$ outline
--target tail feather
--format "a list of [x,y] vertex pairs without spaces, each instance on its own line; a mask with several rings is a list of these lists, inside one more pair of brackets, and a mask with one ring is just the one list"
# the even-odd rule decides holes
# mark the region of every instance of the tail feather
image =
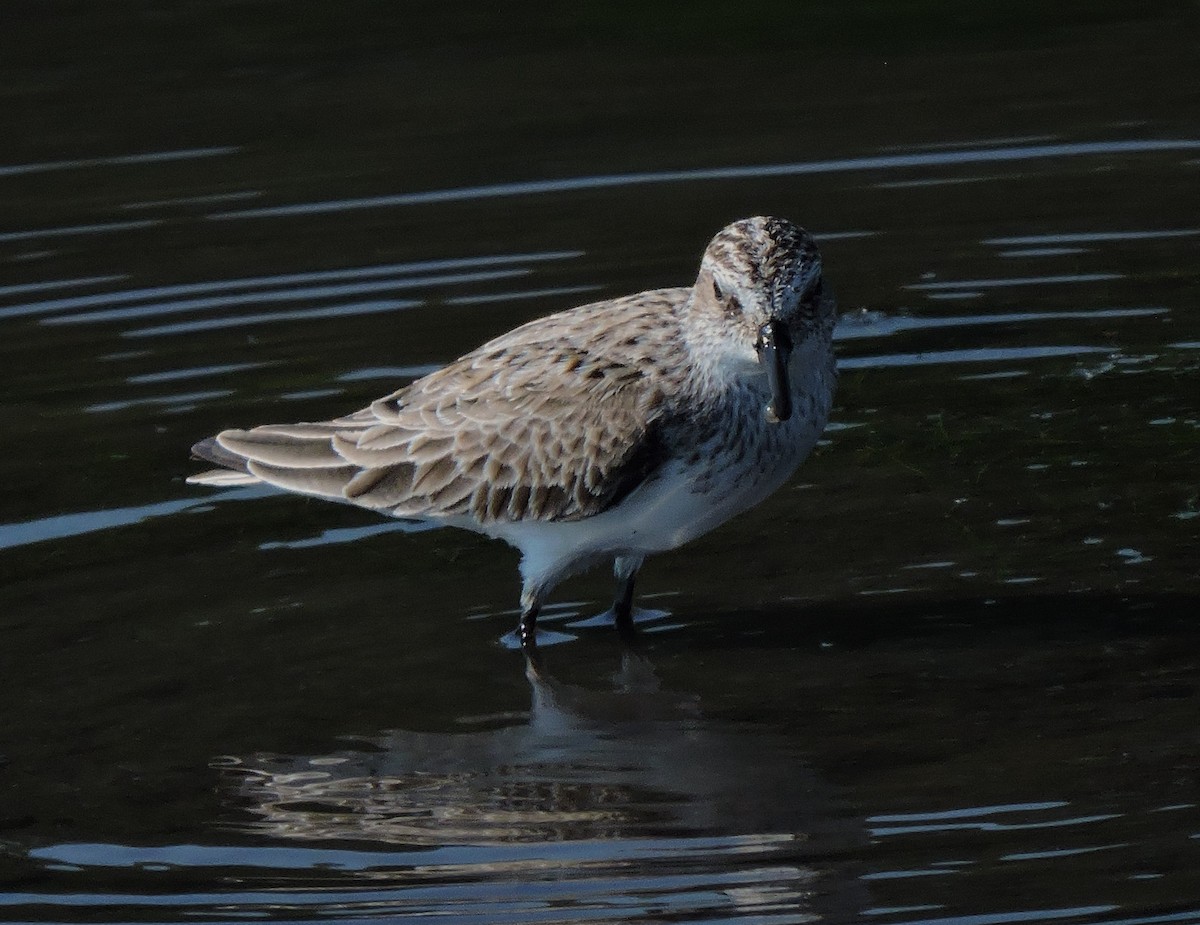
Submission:
[[214,469],[188,476],[186,480],[187,484],[194,484],[220,488],[227,487],[261,484],[263,480],[253,474],[227,469]]
[[190,484],[199,484],[220,487],[258,483],[262,480],[250,472],[245,459],[221,447],[214,436],[197,442],[191,449],[192,457],[222,467],[189,476],[186,481]]
[[195,444],[191,449],[193,458],[209,462],[224,468],[240,471],[248,474],[247,461],[244,457],[228,450],[219,443],[216,437],[208,437]]
[[188,483],[219,487],[265,483],[291,491],[345,502],[344,487],[360,470],[335,454],[329,439],[334,429],[316,425],[298,425],[285,428],[263,427],[249,431],[229,430],[198,442],[192,449],[193,456],[221,467],[188,477]]
[[252,474],[262,481],[286,490],[333,500],[346,501],[344,490],[345,486],[359,471],[357,467],[346,464],[336,468],[291,468],[275,466],[268,463],[251,460],[248,465]]
[[222,450],[242,460],[241,468],[247,468],[247,462],[264,464],[283,469],[316,469],[341,468],[349,463],[334,450],[332,431],[322,434],[297,436],[294,430],[267,426],[246,430],[228,430],[218,434],[215,439]]

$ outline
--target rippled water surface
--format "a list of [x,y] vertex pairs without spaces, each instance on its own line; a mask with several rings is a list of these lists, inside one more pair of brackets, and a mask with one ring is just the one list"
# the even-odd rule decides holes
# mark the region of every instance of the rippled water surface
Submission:
[[[1200,94],[1194,5],[901,4],[601,5],[511,11],[262,3],[11,4],[0,35],[0,363],[5,399],[0,408],[0,921],[69,922],[417,920],[512,923],[603,922],[1155,923],[1200,921],[1200,633],[1196,623],[1200,537]],[[252,487],[212,492],[185,485],[190,444],[224,426],[325,417],[356,408],[526,319],[588,300],[689,281],[708,237],[732,218],[766,212],[789,216],[816,232],[844,314],[836,335],[842,383],[827,439],[786,488],[762,507],[646,567],[639,590],[652,615],[633,650],[589,618],[606,608],[610,579],[594,574],[563,584],[543,621],[561,637],[537,675],[499,641],[516,619],[516,553],[469,533],[428,530]]]

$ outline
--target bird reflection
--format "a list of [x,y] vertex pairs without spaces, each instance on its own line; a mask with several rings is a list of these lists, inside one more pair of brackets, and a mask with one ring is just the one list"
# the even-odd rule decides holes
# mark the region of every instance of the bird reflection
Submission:
[[[803,765],[796,742],[764,730],[704,717],[697,695],[667,690],[645,655],[628,648],[608,690],[590,690],[556,681],[536,662],[526,666],[532,699],[528,716],[491,729],[454,733],[391,731],[358,746],[318,756],[257,755],[216,760],[240,808],[251,817],[238,828],[281,839],[433,847],[451,845],[495,846],[502,858],[504,846],[541,843],[572,858],[568,844],[587,844],[601,855],[587,865],[592,875],[604,864],[630,870],[632,846],[653,846],[651,860],[638,860],[639,876],[652,876],[656,864],[676,873],[692,868],[730,878],[724,901],[739,905],[808,906],[817,875],[812,862],[863,842],[861,820],[836,812],[832,791]],[[862,899],[852,877],[839,888],[822,887],[823,902],[839,895],[838,905],[858,906]]]

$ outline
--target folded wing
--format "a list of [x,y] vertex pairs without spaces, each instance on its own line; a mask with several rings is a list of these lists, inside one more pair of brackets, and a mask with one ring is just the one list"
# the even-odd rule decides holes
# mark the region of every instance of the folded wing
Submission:
[[633,330],[621,343],[610,326],[600,338],[584,314],[565,325],[565,314],[530,323],[354,414],[327,422],[275,425],[225,431],[194,446],[193,453],[225,469],[192,477],[197,482],[261,481],[295,492],[343,501],[396,516],[438,518],[467,516],[483,524],[519,520],[578,520],[614,506],[651,475],[665,459],[661,423],[667,400],[663,379],[642,362],[645,353],[630,346],[647,331]]

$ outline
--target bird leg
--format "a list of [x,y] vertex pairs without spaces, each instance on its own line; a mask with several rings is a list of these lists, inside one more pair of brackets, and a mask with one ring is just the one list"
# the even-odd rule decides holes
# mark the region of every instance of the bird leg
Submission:
[[536,638],[536,626],[537,620],[545,594],[543,588],[536,586],[527,586],[522,589],[521,600],[521,613],[519,621],[518,634],[522,649],[529,661],[535,664],[539,661],[539,656]]
[[640,556],[620,555],[614,559],[614,573],[618,581],[617,593],[613,603],[612,608],[617,628],[623,634],[631,634],[633,627],[632,619],[634,587],[637,574],[643,562],[644,557]]

